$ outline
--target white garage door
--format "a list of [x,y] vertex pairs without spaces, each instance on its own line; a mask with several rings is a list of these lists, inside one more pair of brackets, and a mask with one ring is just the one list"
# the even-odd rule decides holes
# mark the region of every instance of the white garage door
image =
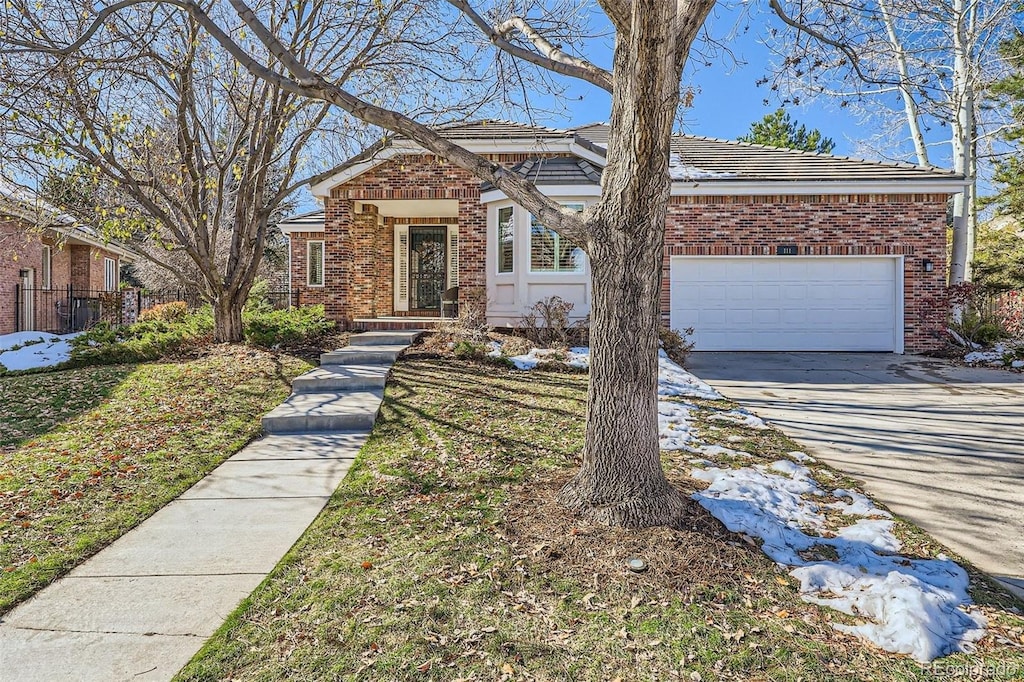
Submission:
[[679,330],[694,327],[695,350],[802,351],[877,351],[902,352],[902,314],[901,259],[891,257],[672,257],[670,274],[671,326]]

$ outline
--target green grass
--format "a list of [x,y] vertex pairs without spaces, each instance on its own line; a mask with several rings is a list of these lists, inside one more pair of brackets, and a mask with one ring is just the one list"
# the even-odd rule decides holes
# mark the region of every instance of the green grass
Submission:
[[102,548],[173,499],[260,433],[260,416],[287,397],[291,378],[311,367],[305,360],[241,347],[223,347],[198,358],[174,362],[81,368],[35,375],[0,377],[0,424],[3,428],[0,462],[0,614],[27,597]]
[[[936,680],[931,670],[899,656],[885,654],[830,627],[844,616],[802,602],[791,579],[758,551],[723,530],[696,506],[692,529],[628,531],[597,526],[570,517],[552,502],[559,485],[572,473],[582,441],[587,376],[546,373],[520,373],[490,366],[414,358],[396,365],[375,431],[325,510],[273,572],[177,677],[178,681],[237,680],[691,680]],[[996,640],[1024,637],[1024,621],[1003,608],[1009,603],[979,593],[993,633],[979,644],[979,654],[950,656],[943,664],[1005,666],[1011,680],[1024,666],[1024,652]],[[796,447],[783,436],[701,419],[697,427],[705,440],[739,433],[769,461]],[[683,488],[698,485],[686,476],[688,454],[664,458],[671,479]],[[640,555],[648,561],[649,571],[634,575],[625,569],[626,558]]]
[[111,366],[109,367],[76,369],[53,373],[6,376],[0,377],[0,450],[11,450],[18,443],[46,433],[56,426],[98,406],[132,370],[132,366]]

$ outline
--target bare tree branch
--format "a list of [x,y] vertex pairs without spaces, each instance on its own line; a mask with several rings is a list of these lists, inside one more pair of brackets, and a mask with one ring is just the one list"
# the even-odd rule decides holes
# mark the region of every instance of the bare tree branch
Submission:
[[[548,40],[522,17],[514,16],[496,26],[492,26],[465,0],[447,0],[450,4],[458,9],[477,26],[480,30],[494,45],[512,56],[542,67],[556,73],[584,80],[611,93],[613,86],[611,74],[590,62],[567,54]],[[537,52],[524,49],[508,40],[508,34],[518,30],[533,45]]]

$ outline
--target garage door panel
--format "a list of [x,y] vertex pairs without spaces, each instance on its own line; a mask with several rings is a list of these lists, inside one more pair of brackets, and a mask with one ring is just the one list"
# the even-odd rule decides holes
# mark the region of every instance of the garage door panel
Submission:
[[804,272],[807,279],[828,282],[833,281],[836,275],[836,267],[835,263],[827,261],[805,261]]
[[779,278],[780,272],[780,265],[777,260],[766,258],[753,261],[751,266],[750,273],[757,281],[770,281]]
[[724,308],[719,309],[707,309],[701,310],[694,316],[687,316],[687,322],[684,327],[695,326],[712,328],[727,325],[727,320],[728,310]]
[[727,311],[726,319],[728,324],[733,329],[741,329],[749,327],[753,323],[754,315],[754,310],[749,308],[732,308]]
[[897,258],[827,257],[765,257],[745,258],[715,257],[673,257],[670,269],[671,322],[675,328],[695,327],[694,342],[697,350],[817,350],[896,351],[897,309]]
[[754,286],[750,284],[729,284],[727,287],[727,299],[732,302],[740,303],[745,302],[749,302],[754,300]]

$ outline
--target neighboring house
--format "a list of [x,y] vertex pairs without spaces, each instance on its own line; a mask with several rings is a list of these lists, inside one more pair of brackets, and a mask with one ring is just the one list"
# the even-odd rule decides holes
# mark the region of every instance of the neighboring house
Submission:
[[22,331],[64,332],[92,321],[100,315],[100,308],[109,293],[117,292],[120,284],[120,264],[133,260],[132,253],[121,246],[104,241],[94,230],[48,208],[23,190],[0,184],[0,334]]
[[[924,351],[935,344],[921,320],[925,300],[945,287],[947,200],[963,189],[964,180],[950,172],[901,164],[871,162],[699,137],[676,136],[672,146],[672,190],[668,216],[661,309],[666,323],[679,330],[691,327],[699,350],[775,350]],[[402,138],[383,141],[340,166],[332,176],[311,188],[325,209],[284,221],[280,227],[290,239],[291,288],[300,303],[324,302],[329,317],[352,329],[428,326],[438,319],[441,293],[457,285],[459,303],[484,305],[491,325],[514,325],[537,300],[556,295],[575,304],[574,315],[586,316],[590,303],[589,266],[583,252],[551,231],[498,190]],[[444,135],[532,180],[551,198],[580,209],[597,200],[608,130],[602,124],[562,130],[502,122],[487,121],[444,127]]]

